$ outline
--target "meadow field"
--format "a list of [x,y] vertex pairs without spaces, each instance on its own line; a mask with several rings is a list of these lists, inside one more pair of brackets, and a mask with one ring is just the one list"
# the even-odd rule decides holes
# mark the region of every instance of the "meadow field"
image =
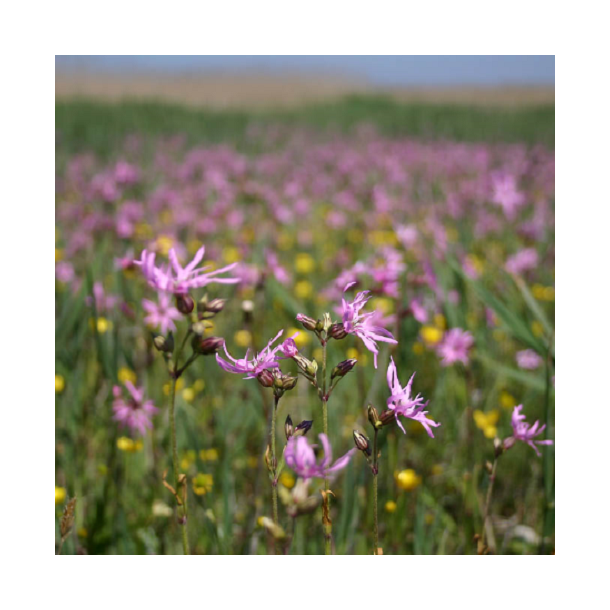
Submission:
[[154,102],[56,101],[56,469],[56,552],[64,554],[554,554],[554,198],[554,105],[478,106],[406,102],[381,96],[353,96],[282,110],[216,110]]

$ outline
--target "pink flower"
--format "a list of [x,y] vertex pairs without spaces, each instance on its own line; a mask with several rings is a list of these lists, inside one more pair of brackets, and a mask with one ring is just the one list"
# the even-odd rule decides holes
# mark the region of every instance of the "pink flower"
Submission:
[[285,358],[291,358],[295,356],[298,352],[297,346],[293,338],[287,338],[281,345],[280,350]]
[[143,388],[136,388],[129,380],[124,382],[129,394],[125,399],[123,392],[119,386],[114,386],[113,389],[114,400],[113,404],[114,418],[121,426],[126,426],[130,428],[132,432],[137,432],[144,434],[146,430],[152,428],[151,416],[158,410],[151,400],[144,401],[144,392]]
[[56,264],[56,279],[63,283],[69,283],[74,279],[75,275],[74,269],[72,263],[62,261]]
[[[216,359],[220,367],[224,370],[228,372],[240,374],[246,374],[245,379],[249,379],[254,378],[264,370],[272,368],[279,368],[279,360],[283,358],[292,357],[287,354],[296,349],[296,345],[292,346],[294,337],[298,335],[297,333],[276,347],[271,347],[274,342],[284,333],[282,329],[273,339],[268,342],[267,346],[252,359],[248,359],[249,353],[248,349],[243,359],[234,359],[228,352],[225,344],[224,349],[227,359],[233,363],[226,361],[216,353]],[[277,356],[278,352],[281,352],[282,356]]]
[[424,403],[422,397],[418,394],[415,398],[411,398],[411,389],[415,373],[411,377],[407,385],[403,388],[398,380],[396,367],[392,357],[387,371],[387,380],[391,395],[386,402],[389,409],[394,411],[397,423],[404,433],[406,432],[402,424],[398,418],[398,414],[421,423],[430,437],[435,438],[430,427],[437,427],[441,425],[426,417],[427,411],[422,410],[427,406],[428,402]]
[[196,268],[203,257],[206,248],[202,246],[195,255],[192,261],[183,268],[178,261],[175,249],[170,249],[168,256],[172,267],[161,268],[154,266],[156,253],[143,250],[140,260],[133,262],[142,268],[144,276],[152,287],[160,291],[171,292],[175,294],[186,294],[191,289],[203,287],[210,283],[218,283],[231,284],[240,282],[239,278],[218,278],[217,275],[233,269],[237,263],[231,264],[220,269],[206,273],[203,272],[210,267]]
[[505,215],[510,219],[514,218],[517,211],[525,202],[525,198],[523,194],[517,190],[517,182],[515,176],[508,174],[504,174],[498,173],[492,177],[492,189],[493,187],[492,201],[503,208]]
[[520,274],[538,266],[538,256],[537,251],[533,248],[525,248],[508,258],[505,267],[508,272],[514,274]]
[[[377,369],[377,361],[378,349],[376,341],[380,341],[394,344],[398,344],[390,332],[380,326],[376,326],[372,318],[377,315],[377,311],[366,313],[359,313],[370,298],[370,291],[358,292],[353,302],[347,302],[343,297],[342,302],[342,314],[344,330],[350,334],[354,334],[362,340],[366,348],[374,354],[374,365]],[[345,287],[344,292],[356,283],[357,282],[351,282]]]
[[332,458],[332,450],[330,444],[326,435],[322,433],[319,436],[324,452],[324,456],[318,464],[314,452],[315,445],[311,447],[306,437],[304,436],[293,437],[288,441],[285,452],[285,457],[286,465],[293,470],[297,475],[305,480],[315,477],[320,478],[328,478],[347,466],[353,454],[357,451],[355,448],[351,449],[331,466]]
[[108,311],[114,308],[119,299],[119,297],[115,295],[106,295],[103,286],[101,282],[95,282],[93,286],[93,297],[89,296],[85,299],[87,305],[91,306],[95,305],[96,310],[98,314],[102,312]]
[[474,339],[471,333],[458,328],[454,328],[446,332],[441,342],[437,347],[436,351],[441,358],[441,365],[446,367],[451,365],[456,362],[459,361],[466,365],[469,361],[469,357],[468,353],[474,343]]
[[165,335],[170,330],[175,331],[176,327],[173,321],[180,319],[182,315],[171,303],[169,294],[165,292],[158,292],[158,304],[148,299],[142,299],[142,305],[148,315],[143,319],[145,323],[154,328],[159,328],[160,332]]
[[516,357],[516,361],[519,367],[523,369],[529,370],[533,370],[537,368],[542,364],[543,360],[533,349],[527,349],[517,352]]
[[541,455],[536,445],[553,445],[554,441],[552,440],[533,440],[535,437],[540,435],[545,429],[546,425],[539,426],[539,422],[537,419],[534,424],[530,426],[525,422],[525,415],[520,413],[524,405],[519,405],[514,408],[511,421],[513,429],[513,435],[515,439],[525,442],[533,448],[538,456]]
[[419,322],[423,324],[427,322],[428,318],[428,314],[420,299],[411,299],[410,306],[412,314],[413,312],[413,317]]

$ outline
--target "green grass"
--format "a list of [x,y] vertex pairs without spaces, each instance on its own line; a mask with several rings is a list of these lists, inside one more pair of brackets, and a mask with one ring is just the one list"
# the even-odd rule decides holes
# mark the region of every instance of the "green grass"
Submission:
[[393,137],[409,136],[419,138],[450,139],[460,141],[505,142],[524,142],[530,144],[542,144],[554,149],[555,110],[553,105],[515,108],[480,108],[454,105],[405,104],[380,96],[350,96],[336,102],[310,105],[294,109],[256,111],[216,110],[186,107],[158,102],[129,101],[118,104],[99,103],[87,100],[62,101],[56,102],[56,130],[62,153],[72,154],[84,151],[92,151],[102,156],[108,156],[121,145],[127,135],[135,133],[156,137],[169,135],[184,134],[190,144],[201,142],[225,142],[242,143],[246,128],[253,121],[263,124],[286,124],[347,131],[362,123],[374,124],[382,134]]

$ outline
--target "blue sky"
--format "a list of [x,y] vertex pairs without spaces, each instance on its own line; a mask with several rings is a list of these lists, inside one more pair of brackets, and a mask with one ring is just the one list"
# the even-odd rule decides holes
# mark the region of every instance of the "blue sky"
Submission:
[[364,81],[374,86],[434,86],[479,85],[497,86],[504,85],[555,85],[555,56],[549,56],[209,56],[116,56],[56,56],[56,68],[62,70],[90,70],[109,72],[149,71],[164,72],[186,72],[236,74],[263,72],[267,74],[321,74],[336,75]]

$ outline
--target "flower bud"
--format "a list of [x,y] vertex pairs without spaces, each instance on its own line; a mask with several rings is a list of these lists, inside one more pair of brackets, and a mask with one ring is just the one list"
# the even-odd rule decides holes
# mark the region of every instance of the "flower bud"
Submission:
[[356,448],[361,451],[363,451],[366,455],[371,456],[371,451],[370,446],[368,438],[356,430],[353,431],[353,436]]
[[318,366],[315,360],[311,361],[306,358],[299,353],[296,353],[292,358],[303,372],[310,377],[315,377],[317,373]]
[[300,435],[305,436],[310,429],[312,428],[313,424],[313,420],[304,420],[295,427],[294,437]]
[[218,298],[208,301],[206,294],[197,304],[197,310],[200,315],[200,319],[206,318],[210,318],[221,312],[224,308],[226,303],[226,299],[222,299]]
[[286,418],[285,423],[284,429],[286,437],[287,441],[288,440],[292,437],[294,433],[294,429],[292,420],[289,414]]
[[504,440],[502,444],[503,451],[506,451],[513,447],[513,444],[514,446],[516,440],[514,436],[510,436],[505,439]]
[[322,323],[323,321],[323,330],[327,333],[329,329],[332,324],[332,320],[330,314],[331,313],[324,313]]
[[357,359],[349,359],[343,361],[336,365],[332,371],[331,376],[331,381],[336,377],[343,377],[352,370],[357,363]]
[[191,296],[187,294],[181,295],[176,295],[176,306],[179,312],[185,315],[190,314],[193,310],[195,305],[194,301]]
[[346,337],[348,333],[344,329],[343,323],[336,323],[331,325],[328,331],[328,336],[336,340],[340,340]]
[[368,419],[371,424],[376,428],[380,428],[382,425],[381,421],[380,421],[377,409],[373,405],[369,405],[367,411]]
[[275,379],[274,375],[266,368],[257,375],[257,379],[259,383],[262,387],[270,388],[274,385]]
[[283,379],[283,389],[285,390],[289,390],[293,389],[296,385],[298,381],[298,377],[285,376]]
[[497,437],[495,437],[493,442],[495,455],[497,457],[501,455],[504,451],[504,448],[502,440]]
[[173,352],[174,346],[174,340],[171,330],[167,338],[162,335],[158,335],[154,337],[153,342],[156,349],[161,352],[166,352],[170,353]]
[[203,355],[210,355],[215,353],[225,344],[225,340],[222,337],[213,337],[215,336],[204,338],[197,335],[193,338],[191,345],[194,352]]
[[319,332],[321,332],[323,329],[324,331],[324,323],[322,320],[318,319],[316,322],[315,326],[315,330]]
[[297,377],[292,377],[288,375],[284,375],[280,373],[275,376],[274,381],[274,388],[285,391],[293,389],[296,386],[298,379]]
[[379,419],[381,422],[382,426],[386,426],[395,423],[396,419],[395,412],[390,409],[386,409],[380,414]]
[[316,321],[313,319],[309,317],[302,314],[298,314],[296,317],[297,321],[301,322],[303,325],[305,329],[312,331],[316,330]]

